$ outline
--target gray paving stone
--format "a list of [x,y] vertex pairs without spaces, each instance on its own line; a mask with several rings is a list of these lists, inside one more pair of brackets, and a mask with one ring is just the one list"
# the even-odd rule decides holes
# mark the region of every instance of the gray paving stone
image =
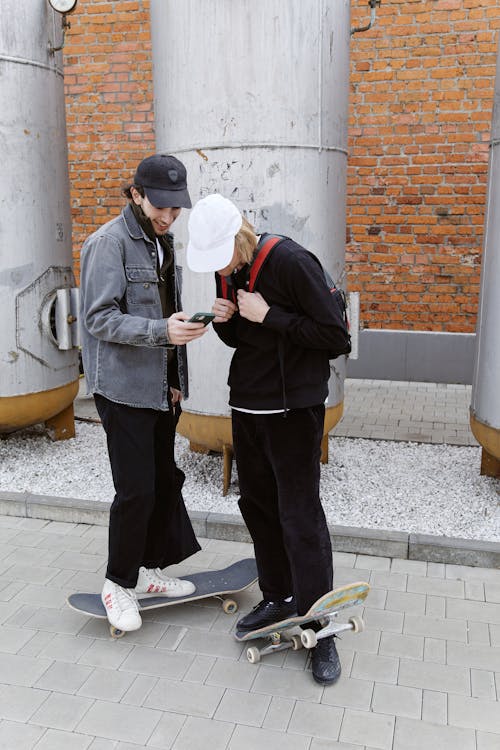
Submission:
[[73,635],[79,632],[83,624],[82,619],[77,612],[43,607],[34,607],[34,612],[25,622],[26,627],[57,633],[64,633]]
[[432,617],[443,618],[446,616],[446,599],[443,597],[428,595],[426,598],[426,605],[425,612],[426,616]]
[[424,661],[430,661],[443,664],[446,664],[446,648],[447,642],[443,640],[432,638],[424,638]]
[[34,750],[88,750],[93,740],[90,736],[58,730],[48,729],[38,743],[35,745]]
[[479,646],[465,645],[453,642],[449,642],[447,649],[447,660],[448,664],[470,667],[487,670],[496,671],[500,671],[500,649],[483,646]]
[[96,701],[77,725],[76,731],[83,734],[121,741],[144,745],[152,734],[161,719],[161,712],[139,707],[128,706],[102,701]]
[[78,695],[90,698],[106,700],[116,702],[120,702],[122,698],[134,680],[134,676],[132,674],[110,669],[94,669],[88,677],[84,684],[78,689]]
[[365,712],[358,711],[351,709],[346,709],[339,738],[343,741],[366,745],[383,750],[391,750],[393,741],[394,723],[394,717]]
[[36,631],[27,629],[25,630],[21,630],[13,628],[0,626],[0,651],[13,654],[19,652],[32,638],[36,633]]
[[212,718],[219,705],[224,694],[224,689],[219,687],[160,679],[150,692],[143,705],[147,707],[152,708],[207,718]]
[[110,638],[106,641],[92,641],[88,647],[79,658],[78,661],[81,664],[112,669],[125,668],[125,661],[130,654],[134,652],[134,647],[126,642],[115,640]]
[[178,652],[182,652],[200,654],[205,654],[209,656],[223,657],[235,659],[239,659],[243,650],[242,644],[227,636],[205,631],[188,630],[181,642],[178,648]]
[[80,720],[92,705],[92,700],[85,698],[63,693],[52,692],[47,699],[33,715],[30,722],[50,728],[70,731],[74,730]]
[[487,623],[477,623],[469,621],[468,623],[467,642],[471,645],[484,645],[488,646],[492,645],[490,638],[490,631]]
[[17,721],[0,721],[0,747],[6,750],[32,750],[36,742],[46,731],[44,728],[22,724]]
[[324,691],[321,701],[322,704],[365,710],[369,710],[371,704],[374,685],[373,681],[350,678],[343,675],[341,679],[335,684],[334,688]]
[[248,692],[256,678],[257,672],[254,665],[244,662],[236,662],[226,659],[217,659],[215,662],[206,679],[206,684],[219,686]]
[[0,653],[0,671],[1,679],[5,684],[30,687],[34,685],[35,683],[51,664],[50,660],[40,658],[36,659],[29,657],[11,654],[4,654]]
[[425,595],[418,593],[411,593],[395,591],[388,591],[386,605],[386,609],[412,614],[416,614],[423,615],[425,611]]
[[465,591],[463,582],[455,580],[409,575],[407,585],[407,592],[418,593],[429,595],[464,598]]
[[293,672],[287,673],[280,669],[261,665],[258,669],[258,673],[252,688],[251,692],[265,693],[269,695],[308,701],[313,702],[319,702],[321,698],[323,688],[314,682],[310,673]]
[[423,660],[424,638],[410,635],[390,634],[382,633],[380,642],[379,653],[382,655],[397,657],[402,657]]
[[[234,725],[228,723],[196,717],[188,717],[185,722],[172,746],[172,750],[205,750],[210,747],[210,750],[227,750],[229,740],[234,729]],[[238,750],[244,750],[243,744]]]
[[216,658],[203,655],[195,656],[184,676],[184,681],[200,683],[204,683],[206,680],[213,666],[216,662]]
[[312,704],[301,701],[297,701],[294,708],[288,729],[288,733],[296,733],[310,736],[314,736],[330,740],[338,740],[340,729],[344,713],[343,709],[322,704]]
[[254,693],[246,695],[243,701],[241,692],[231,690],[226,690],[223,695],[214,715],[215,720],[231,722],[241,725],[255,726],[259,727],[263,725],[271,700],[271,696]]
[[[239,725],[235,729],[226,750],[254,750],[257,748],[272,748],[272,750],[308,750],[310,742],[310,738],[289,734],[282,734],[266,729],[243,726]],[[194,745],[193,750],[201,749],[202,745]],[[175,745],[173,750],[186,750],[183,748],[179,748]]]
[[0,684],[0,718],[18,722],[27,722],[33,714],[43,703],[47,699],[48,695],[46,691],[37,689],[12,685]]
[[49,640],[40,653],[41,656],[67,662],[77,662],[80,657],[85,653],[94,642],[94,639],[81,636],[77,636],[60,633],[46,633]]
[[435,748],[441,750],[476,750],[475,735],[473,730],[441,725],[402,717],[398,717],[396,721],[393,750],[421,750],[425,748]]
[[496,624],[500,624],[500,604],[496,604],[479,602],[463,601],[455,599],[449,599],[447,602],[447,616],[451,618],[477,621]]
[[497,697],[496,694],[495,677],[494,672],[490,672],[485,670],[481,670],[471,669],[471,687],[472,697],[477,698],[495,701]]
[[400,665],[398,679],[398,684],[406,686],[439,691],[456,694],[470,695],[470,679],[469,670],[463,667],[452,666],[437,664],[430,662],[422,662],[405,660],[401,660]]
[[383,610],[373,609],[369,607],[365,607],[363,617],[367,630],[375,629],[391,633],[401,633],[403,629],[404,619],[404,614],[402,613]]
[[162,651],[160,655],[154,649],[146,647],[135,647],[133,650],[121,664],[121,669],[135,673],[148,675],[172,679],[182,679],[194,659],[193,654]]
[[497,750],[500,745],[500,737],[498,734],[486,733],[478,730],[477,735],[477,750]]
[[499,706],[496,701],[486,700],[470,697],[454,695],[449,695],[449,708],[448,719],[450,724],[455,726],[479,730],[500,735],[500,715]]
[[422,691],[418,689],[405,687],[398,685],[392,685],[376,684],[373,693],[372,709],[375,714],[385,714],[420,719],[422,711]]
[[35,687],[54,692],[75,694],[93,672],[92,668],[74,664],[69,670],[68,664],[62,662],[53,662],[36,683]]
[[448,722],[447,695],[444,693],[428,690],[423,690],[422,713],[422,720],[430,723],[446,725]]
[[151,691],[158,681],[158,678],[144,675],[138,675],[133,681],[129,688],[122,697],[120,702],[123,704],[130,705],[141,706],[144,702]]
[[368,680],[375,682],[390,683],[397,683],[399,660],[392,657],[369,654],[364,654],[356,653],[354,657],[353,666],[351,672],[353,678]]
[[267,713],[263,723],[263,727],[270,730],[275,730],[281,732],[286,732],[292,713],[295,703],[296,702],[292,699],[283,698],[274,696],[271,699]]
[[148,747],[159,748],[162,750],[169,750],[172,746],[179,734],[186,721],[186,717],[182,715],[164,712],[148,743]]
[[426,616],[417,616],[410,614],[406,614],[403,629],[405,634],[435,638],[438,638],[466,643],[467,638],[467,625],[464,620],[456,619],[442,619]]

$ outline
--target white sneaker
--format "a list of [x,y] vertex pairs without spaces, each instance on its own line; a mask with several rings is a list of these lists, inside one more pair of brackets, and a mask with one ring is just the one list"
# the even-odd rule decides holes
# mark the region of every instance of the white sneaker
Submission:
[[112,581],[105,579],[101,597],[110,624],[116,628],[123,631],[131,631],[140,629],[142,622],[134,589],[122,587]]
[[192,582],[176,578],[171,578],[163,576],[161,569],[157,568],[153,569],[148,569],[140,566],[137,584],[135,590],[136,594],[145,595],[161,595],[167,597],[176,597],[187,596],[193,593],[197,589]]

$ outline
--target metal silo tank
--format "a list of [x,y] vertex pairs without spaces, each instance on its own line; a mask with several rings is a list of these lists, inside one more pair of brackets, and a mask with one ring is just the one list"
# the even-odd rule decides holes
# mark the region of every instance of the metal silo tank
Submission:
[[39,422],[46,422],[54,438],[67,437],[74,433],[72,402],[78,390],[78,354],[73,347],[69,304],[73,286],[71,232],[62,60],[61,52],[51,53],[49,46],[56,46],[62,37],[61,16],[53,11],[45,0],[31,0],[27,4],[13,0],[0,0],[0,79],[2,106],[0,117],[0,145],[2,156],[0,214],[0,415],[0,431],[6,432]]
[[[350,15],[350,0],[268,0],[259,4],[245,0],[151,0],[151,16],[157,150],[176,154],[186,165],[192,201],[216,191],[233,200],[259,231],[287,234],[317,254],[334,279],[345,288],[344,267]],[[231,440],[226,380],[231,353],[211,330],[201,341],[190,345],[190,397],[185,405],[180,430],[190,438],[191,444],[219,450]],[[210,308],[215,293],[212,275],[184,272],[184,307],[188,311]],[[345,357],[333,362],[325,432],[332,428],[342,415]],[[188,212],[183,212],[176,229],[178,247],[186,247]]]
[[481,473],[500,477],[500,297],[498,293],[500,282],[500,48],[498,49],[490,147],[489,170],[482,263],[480,298],[476,337],[476,349],[470,415],[471,428],[475,437],[483,447]]

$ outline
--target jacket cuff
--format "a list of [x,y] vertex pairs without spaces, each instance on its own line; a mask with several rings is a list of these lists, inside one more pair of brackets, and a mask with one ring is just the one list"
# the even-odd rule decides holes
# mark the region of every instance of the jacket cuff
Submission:
[[160,319],[158,320],[152,320],[151,325],[150,332],[152,344],[156,346],[166,346],[169,348],[173,348],[176,346],[169,342],[167,332],[167,319]]

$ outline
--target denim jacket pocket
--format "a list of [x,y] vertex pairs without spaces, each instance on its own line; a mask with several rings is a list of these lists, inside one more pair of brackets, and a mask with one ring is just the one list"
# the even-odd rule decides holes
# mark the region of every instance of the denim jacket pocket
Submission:
[[127,303],[131,305],[153,305],[159,303],[158,278],[155,269],[150,267],[139,267],[126,265],[125,269],[127,281]]

